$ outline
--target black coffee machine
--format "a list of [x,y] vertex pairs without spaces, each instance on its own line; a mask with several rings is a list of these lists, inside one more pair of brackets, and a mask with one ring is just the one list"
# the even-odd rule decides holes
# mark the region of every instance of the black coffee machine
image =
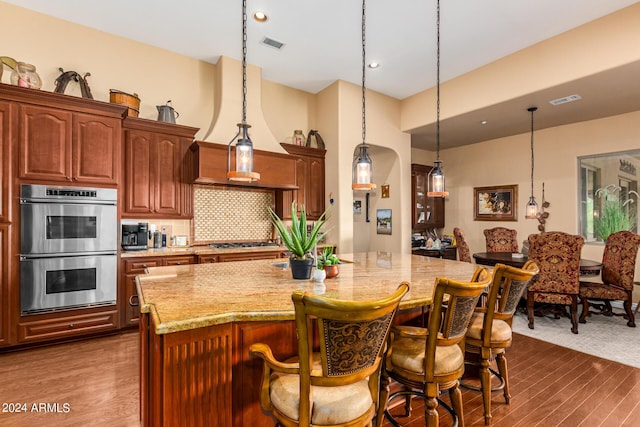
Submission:
[[126,251],[143,250],[148,250],[148,223],[138,223],[137,225],[123,224],[122,227],[122,239],[121,243],[122,249]]

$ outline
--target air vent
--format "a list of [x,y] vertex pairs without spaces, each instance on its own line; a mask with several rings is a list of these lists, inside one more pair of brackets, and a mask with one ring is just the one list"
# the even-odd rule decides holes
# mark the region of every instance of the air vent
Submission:
[[285,43],[272,39],[268,37],[265,37],[262,41],[262,43],[268,46],[272,47],[276,49],[281,50],[285,44]]
[[575,101],[582,99],[581,96],[577,95],[570,95],[568,96],[556,99],[549,101],[554,106],[563,104]]

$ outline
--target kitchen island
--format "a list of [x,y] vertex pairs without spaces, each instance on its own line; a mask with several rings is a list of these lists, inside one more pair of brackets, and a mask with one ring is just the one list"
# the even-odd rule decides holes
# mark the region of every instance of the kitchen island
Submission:
[[431,303],[434,282],[437,275],[467,281],[478,267],[469,263],[397,253],[341,254],[340,274],[335,278],[325,280],[324,285],[305,280],[293,280],[286,259],[248,261],[149,268],[148,274],[138,276],[136,284],[141,306],[140,338],[141,346],[141,418],[143,425],[159,426],[163,425],[272,426],[274,422],[260,410],[258,393],[262,367],[260,360],[252,360],[248,354],[249,345],[258,342],[269,343],[278,359],[296,355],[296,340],[292,291],[298,289],[334,298],[360,301],[376,299],[390,295],[402,281],[410,282],[410,290],[400,303],[402,313],[420,312]]

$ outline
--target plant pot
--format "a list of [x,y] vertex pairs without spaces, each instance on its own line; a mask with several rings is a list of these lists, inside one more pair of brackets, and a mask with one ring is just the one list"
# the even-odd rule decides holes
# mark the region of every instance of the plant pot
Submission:
[[326,273],[326,278],[330,278],[335,277],[339,274],[338,264],[333,264],[331,265],[324,265],[324,269]]
[[313,273],[313,280],[318,283],[322,283],[326,277],[326,273],[324,269],[315,269]]
[[290,265],[293,279],[308,280],[311,276],[312,268],[315,262],[313,258],[305,259],[300,259],[290,258]]

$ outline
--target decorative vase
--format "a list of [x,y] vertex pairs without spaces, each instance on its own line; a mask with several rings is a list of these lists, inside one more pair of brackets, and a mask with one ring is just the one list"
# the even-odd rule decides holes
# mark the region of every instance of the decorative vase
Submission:
[[17,62],[16,69],[13,70],[11,76],[11,84],[22,87],[36,89],[40,89],[42,85],[42,81],[36,71],[36,67],[34,65],[22,62]]
[[313,280],[318,283],[322,283],[326,277],[326,271],[323,269],[318,269],[316,268],[313,273]]
[[326,273],[326,278],[332,278],[338,276],[339,272],[338,266],[337,264],[334,264],[330,265],[324,265],[324,270]]
[[313,258],[305,259],[296,259],[292,257],[290,260],[290,265],[293,279],[307,280],[310,279],[311,275],[312,268],[315,262]]

